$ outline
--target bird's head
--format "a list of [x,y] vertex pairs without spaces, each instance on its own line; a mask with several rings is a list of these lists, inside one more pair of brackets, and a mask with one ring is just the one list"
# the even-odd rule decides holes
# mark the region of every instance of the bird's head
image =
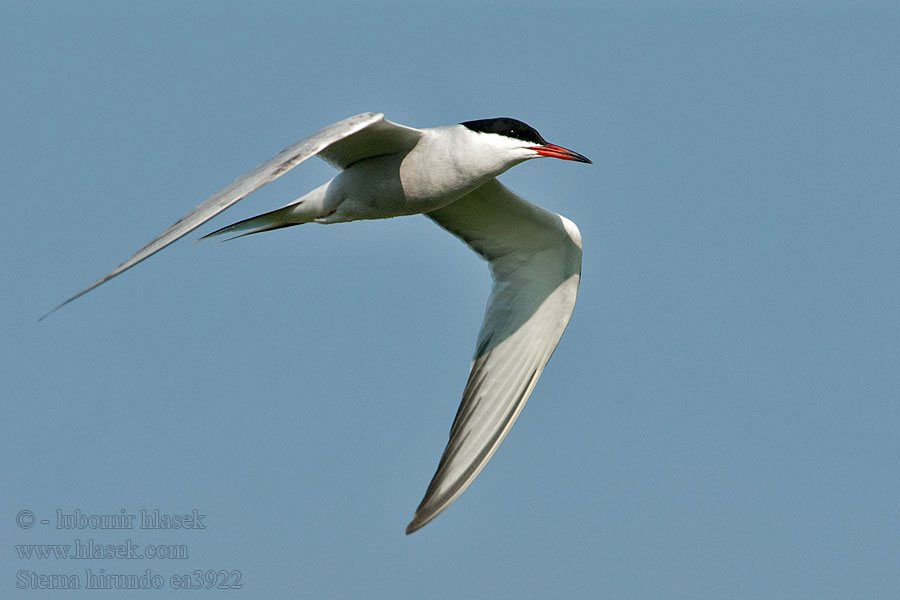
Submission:
[[489,145],[493,149],[510,151],[512,161],[519,162],[533,158],[548,157],[587,163],[593,162],[577,152],[549,143],[532,127],[521,121],[506,117],[469,121],[460,124],[467,129],[478,134],[484,134],[479,136],[481,143]]

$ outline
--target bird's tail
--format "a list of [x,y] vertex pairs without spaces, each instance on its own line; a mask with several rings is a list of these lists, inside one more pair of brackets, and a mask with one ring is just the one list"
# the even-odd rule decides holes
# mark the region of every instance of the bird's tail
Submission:
[[295,222],[287,219],[293,206],[288,206],[273,211],[240,221],[217,230],[200,238],[202,240],[228,234],[233,234],[228,239],[234,239],[239,237],[301,224],[306,221]]
[[302,224],[314,221],[323,214],[326,184],[294,202],[286,206],[224,227],[202,237],[198,241],[229,234],[234,234],[227,238],[228,240],[253,234]]

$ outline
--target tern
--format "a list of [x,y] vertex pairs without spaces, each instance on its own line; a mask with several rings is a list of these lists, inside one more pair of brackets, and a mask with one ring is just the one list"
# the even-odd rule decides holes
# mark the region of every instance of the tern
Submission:
[[313,156],[318,156],[340,171],[333,179],[281,208],[221,228],[200,239],[229,234],[236,237],[308,223],[325,224],[423,214],[460,239],[489,263],[493,284],[461,403],[436,471],[405,533],[410,534],[434,519],[468,488],[507,436],[567,326],[574,309],[581,274],[582,244],[580,232],[572,221],[527,202],[502,185],[495,177],[530,158],[549,157],[587,163],[592,161],[571,150],[547,142],[535,129],[520,121],[506,117],[470,121],[455,125],[418,129],[390,122],[380,113],[363,113],[338,122],[288,147],[204,201],[116,268],[50,311],[44,317],[132,267],[208,221],[243,198]]

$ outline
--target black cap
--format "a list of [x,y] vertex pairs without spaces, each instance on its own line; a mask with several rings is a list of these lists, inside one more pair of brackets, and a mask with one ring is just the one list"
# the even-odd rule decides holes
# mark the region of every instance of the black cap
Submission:
[[547,143],[535,129],[523,122],[518,120],[505,117],[487,119],[463,122],[462,125],[473,131],[488,133],[492,133],[540,145],[546,145]]

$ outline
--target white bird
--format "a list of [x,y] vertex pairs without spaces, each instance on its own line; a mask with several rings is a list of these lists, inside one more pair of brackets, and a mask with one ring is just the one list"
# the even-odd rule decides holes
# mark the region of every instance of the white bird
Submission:
[[573,313],[581,270],[582,244],[578,228],[570,220],[529,203],[503,186],[495,177],[529,158],[550,157],[589,163],[589,159],[573,151],[546,142],[534,128],[511,118],[488,119],[435,128],[416,129],[386,121],[381,113],[365,113],[342,120],[289,147],[205,200],[115,269],[50,311],[46,316],[166,247],[257,189],[316,155],[341,171],[333,179],[282,208],[230,225],[203,237],[229,234],[245,235],[312,222],[326,224],[423,213],[462,241],[489,262],[493,285],[463,397],[436,472],[405,533],[411,533],[431,521],[459,497],[483,469],[512,427],[561,337]]

